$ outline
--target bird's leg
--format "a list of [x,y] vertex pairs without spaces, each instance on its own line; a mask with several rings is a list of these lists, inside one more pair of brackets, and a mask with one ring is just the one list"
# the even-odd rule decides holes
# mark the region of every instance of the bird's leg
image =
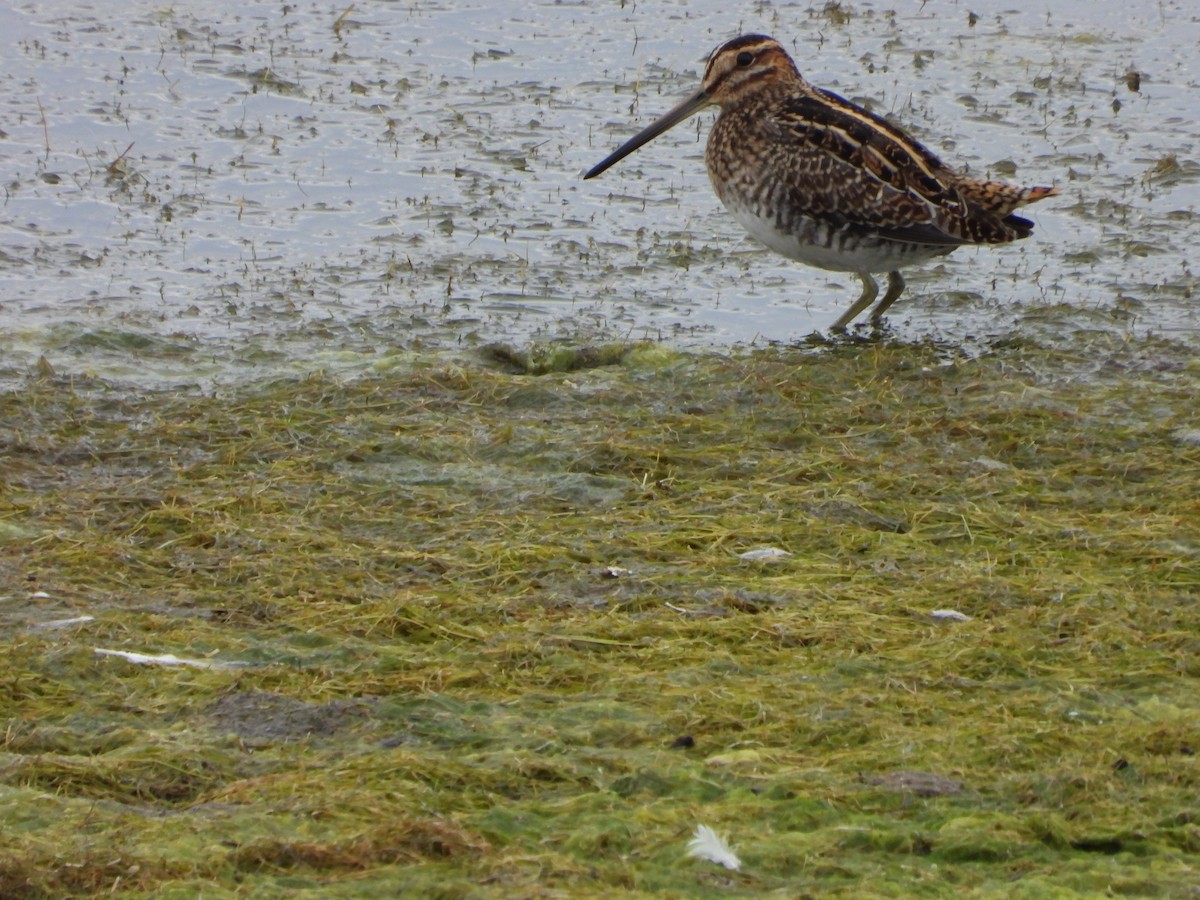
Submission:
[[888,274],[888,288],[883,298],[874,309],[871,316],[871,323],[876,326],[880,324],[883,314],[903,292],[906,285],[899,271],[893,271]]
[[[867,273],[858,273],[863,285],[863,292],[847,312],[837,319],[831,327],[832,331],[844,331],[850,322],[874,302],[878,294],[878,285],[872,276]],[[889,282],[889,289],[884,301],[887,302],[890,296],[893,301],[891,282]],[[899,290],[903,290],[903,282],[901,281]],[[892,273],[892,276],[899,277],[897,273]]]

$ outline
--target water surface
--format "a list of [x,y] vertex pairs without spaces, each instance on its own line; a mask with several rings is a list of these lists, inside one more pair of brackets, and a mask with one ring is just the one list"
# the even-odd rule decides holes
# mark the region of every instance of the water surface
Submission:
[[1065,194],[1030,209],[1038,231],[1018,246],[965,251],[907,274],[911,288],[889,319],[898,338],[936,337],[965,345],[1018,332],[1042,339],[1067,330],[1100,329],[1194,338],[1200,121],[1195,53],[1200,26],[1193,4],[1003,3],[752,7],[752,15],[733,17],[724,3],[408,2],[341,6],[247,2],[231,14],[228,4],[199,0],[179,7],[132,1],[118,17],[90,2],[22,3],[0,9],[5,46],[0,97],[0,376],[11,379],[43,367],[139,381],[228,379],[310,368],[354,367],[405,350],[600,334],[713,345],[800,338],[829,324],[858,293],[856,278],[791,264],[756,246],[724,213],[707,183],[701,153],[711,114],[677,128],[592,182],[578,175],[697,85],[707,51],[736,32],[761,31],[783,40],[809,79],[896,118],[954,165],[1026,183],[1059,185]]

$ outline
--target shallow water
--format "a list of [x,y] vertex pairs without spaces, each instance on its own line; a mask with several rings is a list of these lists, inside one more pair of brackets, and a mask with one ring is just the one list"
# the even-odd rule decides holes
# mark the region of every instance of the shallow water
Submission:
[[1191,341],[1200,332],[1190,254],[1198,242],[1200,107],[1195,59],[1200,17],[1190,2],[1029,4],[1020,13],[999,2],[913,4],[898,12],[872,2],[808,9],[759,4],[749,18],[732,19],[722,3],[407,2],[338,6],[247,2],[233,15],[224,3],[196,0],[184,8],[134,1],[118,19],[88,2],[22,3],[0,9],[5,46],[0,97],[0,376],[7,380],[48,365],[59,374],[92,373],[138,382],[223,380],[314,368],[357,367],[411,349],[598,333],[718,345],[765,339],[796,339],[828,325],[858,293],[855,279],[791,264],[754,245],[724,213],[708,185],[701,158],[708,114],[663,136],[593,182],[578,174],[697,85],[706,52],[736,32],[762,31],[783,39],[808,78],[897,118],[951,163],[1024,183],[1060,185],[1065,195],[1030,208],[1038,231],[1018,246],[966,251],[907,274],[911,288],[889,318],[898,338],[929,336],[965,344],[1015,332],[1043,338],[1076,328],[1163,333]]

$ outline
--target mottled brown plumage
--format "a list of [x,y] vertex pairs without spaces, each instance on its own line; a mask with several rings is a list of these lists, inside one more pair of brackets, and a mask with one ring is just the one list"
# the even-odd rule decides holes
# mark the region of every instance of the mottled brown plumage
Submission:
[[879,290],[872,273],[888,272],[888,291],[870,315],[874,324],[905,289],[899,267],[943,255],[962,245],[1006,243],[1029,236],[1034,223],[1013,214],[1018,207],[1059,193],[1054,187],[1016,187],[1002,182],[978,180],[953,171],[925,147],[892,123],[806,81],[779,42],[762,35],[743,35],[720,46],[710,55],[700,90],[621,146],[583,177],[592,178],[655,137],[712,103],[722,110],[707,140],[706,165],[716,193],[729,212],[757,239],[784,256],[829,270],[855,272],[863,282],[863,294],[832,327],[839,331],[873,303]]

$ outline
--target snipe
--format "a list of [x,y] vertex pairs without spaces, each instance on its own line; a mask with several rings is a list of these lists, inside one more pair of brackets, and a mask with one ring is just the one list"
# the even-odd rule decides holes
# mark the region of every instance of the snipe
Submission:
[[743,35],[720,46],[710,55],[699,90],[618,148],[583,176],[591,178],[706,106],[717,104],[721,111],[707,141],[706,166],[717,196],[737,221],[754,237],[783,256],[823,269],[856,273],[864,284],[861,296],[831,327],[840,331],[877,300],[878,286],[872,273],[888,272],[888,289],[870,314],[875,325],[906,287],[899,268],[949,253],[961,245],[1006,243],[1030,236],[1034,223],[1012,213],[1019,207],[1059,193],[1053,187],[1017,187],[1002,182],[976,179],[956,172],[900,128],[833,93],[813,86],[800,75],[792,59],[778,42],[764,35]]

